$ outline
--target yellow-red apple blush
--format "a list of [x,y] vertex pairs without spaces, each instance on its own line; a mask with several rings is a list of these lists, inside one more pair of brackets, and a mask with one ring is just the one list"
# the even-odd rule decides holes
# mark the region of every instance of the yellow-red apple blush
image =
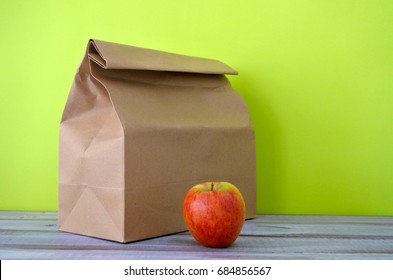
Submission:
[[244,223],[245,217],[245,202],[238,188],[232,184],[227,182],[208,182],[194,185],[187,193],[184,199],[183,206],[183,212],[184,220],[192,236],[200,243],[208,247],[228,247],[235,241],[240,233]]

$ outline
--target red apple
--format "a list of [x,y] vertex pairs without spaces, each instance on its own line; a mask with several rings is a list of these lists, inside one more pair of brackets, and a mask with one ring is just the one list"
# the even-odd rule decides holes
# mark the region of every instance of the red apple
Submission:
[[243,226],[245,218],[245,202],[238,188],[232,184],[227,182],[207,182],[193,186],[187,193],[184,199],[183,206],[183,214],[185,222],[192,236],[200,243],[208,247],[227,247],[235,241],[239,234]]

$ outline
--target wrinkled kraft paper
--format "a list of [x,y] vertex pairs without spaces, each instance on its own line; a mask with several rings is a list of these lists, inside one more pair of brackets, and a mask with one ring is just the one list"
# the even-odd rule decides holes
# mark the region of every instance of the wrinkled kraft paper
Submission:
[[255,217],[255,154],[254,131],[250,121],[248,111],[240,95],[234,91],[224,74],[237,74],[235,70],[218,61],[174,54],[96,40],[90,40],[84,57],[74,79],[63,114],[60,127],[59,168],[59,230],[122,242],[134,241],[179,232],[186,230],[182,214],[182,201],[188,189],[198,183],[208,181],[228,181],[238,186],[244,197],[247,209],[246,218]]

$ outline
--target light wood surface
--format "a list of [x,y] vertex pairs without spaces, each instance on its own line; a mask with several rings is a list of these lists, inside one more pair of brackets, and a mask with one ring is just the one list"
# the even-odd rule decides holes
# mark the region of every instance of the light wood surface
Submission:
[[343,216],[313,216],[291,215],[259,215],[254,219],[246,221],[240,236],[231,247],[223,249],[215,249],[203,247],[195,242],[188,232],[125,244],[57,231],[57,212],[47,212],[0,211],[0,259],[174,259],[393,259],[393,217]]

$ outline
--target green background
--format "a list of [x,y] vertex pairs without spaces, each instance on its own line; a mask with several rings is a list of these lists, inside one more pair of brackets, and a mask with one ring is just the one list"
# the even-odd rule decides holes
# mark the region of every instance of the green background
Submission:
[[167,1],[139,0],[84,1],[76,0],[39,1],[1,0],[0,5],[0,52],[1,56],[0,129],[0,209],[37,210],[57,210],[58,133],[60,119],[74,74],[82,58],[88,39],[93,38],[178,53],[219,59],[238,70],[240,74],[230,78],[234,86],[243,96],[249,108],[256,132],[257,146],[257,213],[276,213],[393,215],[393,0],[336,0],[306,1],[284,0],[260,1],[200,0],[196,1],[178,0]]

